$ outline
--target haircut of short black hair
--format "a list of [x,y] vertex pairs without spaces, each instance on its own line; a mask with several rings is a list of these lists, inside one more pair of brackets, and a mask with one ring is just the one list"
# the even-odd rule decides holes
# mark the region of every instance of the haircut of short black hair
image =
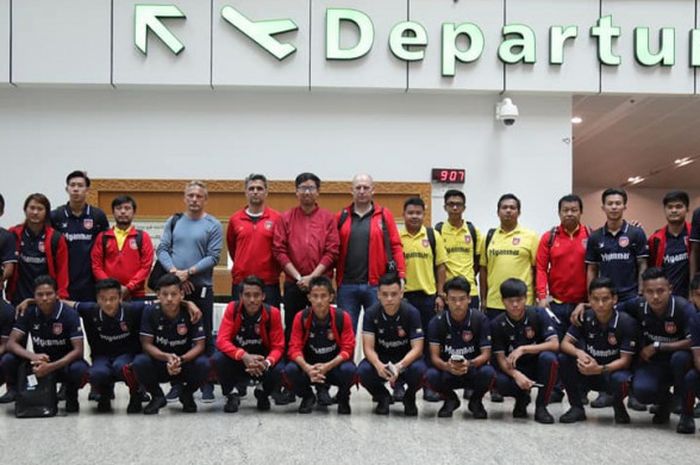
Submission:
[[672,202],[679,202],[683,203],[686,208],[689,208],[689,196],[687,192],[678,190],[668,192],[663,199],[663,205],[665,206]]
[[617,291],[613,282],[610,278],[604,277],[595,277],[591,282],[588,289],[590,295],[594,290],[599,289],[606,288],[610,290],[613,295],[617,295]]
[[526,283],[520,279],[514,278],[509,278],[502,283],[500,287],[500,292],[502,299],[512,298],[519,297],[526,297],[528,289]]
[[311,279],[309,286],[309,291],[315,287],[322,287],[326,288],[331,295],[334,295],[335,293],[332,282],[327,276],[318,276]]
[[575,202],[578,203],[580,211],[583,212],[583,203],[581,197],[575,194],[567,194],[559,199],[558,204],[558,211],[561,211],[563,203],[571,203]]
[[121,292],[121,283],[117,280],[113,278],[107,278],[97,282],[95,285],[96,294],[98,294],[102,291],[107,290],[115,290]]
[[[263,184],[266,190],[268,187],[267,178],[262,174],[255,173],[251,173],[245,178],[244,183],[246,189],[252,181],[262,181]],[[320,185],[320,180],[319,183]]]
[[419,197],[415,196],[417,197],[410,197],[404,201],[403,209],[404,213],[408,207],[411,206],[418,206],[425,210],[426,206],[424,200]]
[[397,284],[401,287],[401,282],[400,278],[398,274],[394,272],[388,272],[381,276],[378,283],[378,287],[385,286],[389,286]]
[[690,283],[690,290],[691,292],[700,289],[700,273],[696,273],[693,277]]
[[470,284],[468,280],[462,276],[458,276],[449,280],[445,283],[443,287],[443,291],[447,294],[450,290],[455,291],[465,291],[469,296],[471,289]]
[[654,280],[662,278],[668,280],[668,275],[659,267],[652,267],[645,270],[642,274],[642,281],[647,281]]
[[497,210],[500,210],[501,205],[503,201],[509,200],[513,200],[515,201],[517,206],[517,209],[520,213],[521,209],[521,202],[520,200],[515,194],[511,193],[506,193],[501,196],[498,201],[497,206]]
[[262,279],[255,275],[250,275],[248,276],[242,280],[241,285],[241,289],[242,291],[242,287],[247,285],[250,286],[256,286],[260,288],[260,290],[264,292],[265,288],[265,285]]
[[173,274],[167,273],[160,278],[157,282],[155,291],[160,291],[163,287],[176,286],[180,289],[182,288],[182,284],[179,278]]
[[112,211],[114,211],[116,207],[118,207],[129,202],[132,206],[135,213],[137,209],[137,205],[135,200],[129,195],[123,194],[125,195],[120,195],[114,198],[111,204]]
[[321,185],[321,181],[319,177],[311,172],[305,172],[298,175],[295,180],[295,188],[297,188],[303,183],[310,180],[313,181],[317,189],[320,189]]
[[620,195],[623,199],[624,206],[626,205],[628,200],[628,196],[625,190],[621,188],[608,188],[601,194],[602,203],[605,204],[607,197],[614,195]]
[[0,214],[1,216],[4,212],[5,204],[5,200],[1,193],[0,196]]
[[453,197],[460,197],[465,204],[466,204],[466,198],[465,194],[461,191],[456,189],[450,189],[445,192],[444,197],[444,202],[447,203],[448,198]]
[[91,183],[91,181],[86,172],[81,170],[75,170],[73,171],[67,175],[66,180],[66,185],[69,185],[71,180],[75,178],[81,178],[85,179],[86,187],[90,187]]
[[58,289],[57,281],[49,275],[40,275],[33,281],[35,291],[39,286],[45,285],[49,285],[55,291],[59,290]]

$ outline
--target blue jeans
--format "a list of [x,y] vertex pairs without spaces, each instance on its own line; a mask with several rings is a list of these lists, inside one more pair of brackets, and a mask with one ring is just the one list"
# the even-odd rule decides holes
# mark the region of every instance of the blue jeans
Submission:
[[365,311],[371,306],[378,302],[377,291],[377,286],[373,286],[368,284],[348,284],[344,283],[339,286],[337,297],[337,306],[342,309],[350,313],[355,333],[357,335],[359,318],[360,312],[363,307]]
[[692,364],[692,355],[690,351],[684,350],[674,352],[668,361],[654,362],[656,361],[646,362],[641,361],[634,374],[634,378],[632,384],[632,391],[635,397],[641,402],[646,404],[661,403],[667,400],[670,396],[669,389],[672,384],[674,388],[674,393],[678,394],[683,391],[684,379],[688,370]]

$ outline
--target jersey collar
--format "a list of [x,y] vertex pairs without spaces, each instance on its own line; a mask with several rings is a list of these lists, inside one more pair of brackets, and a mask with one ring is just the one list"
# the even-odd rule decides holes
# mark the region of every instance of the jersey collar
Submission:
[[[120,304],[120,308],[118,320],[120,322],[124,320],[124,309],[123,304]],[[102,323],[104,319],[103,315],[106,315],[100,307],[99,312],[99,318]]]
[[[674,296],[671,296],[665,312],[664,317],[674,318],[675,314],[675,306],[676,302]],[[648,301],[645,301],[644,306],[644,316],[654,312],[649,309]]]

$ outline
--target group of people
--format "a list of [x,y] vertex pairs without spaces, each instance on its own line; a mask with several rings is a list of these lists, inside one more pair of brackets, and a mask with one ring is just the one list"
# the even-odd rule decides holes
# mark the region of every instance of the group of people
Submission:
[[[1,284],[10,303],[3,301],[0,315],[2,380],[8,387],[0,402],[12,402],[16,396],[18,368],[28,362],[37,378],[52,375],[65,386],[66,411],[79,411],[78,390],[89,380],[99,411],[111,411],[115,382],[124,381],[131,391],[127,412],[155,414],[171,400],[180,400],[186,413],[198,410],[193,393],[201,388],[203,403],[214,400],[214,382],[220,382],[227,412],[235,412],[252,384],[259,411],[300,398],[299,413],[310,413],[316,405],[337,404],[338,414],[351,414],[350,387],[359,382],[372,394],[376,414],[388,414],[392,403],[402,403],[405,416],[417,416],[416,395],[422,388],[424,401],[444,401],[437,416],[448,417],[461,405],[455,390],[460,388],[474,418],[488,418],[482,399],[491,390],[491,401],[514,396],[513,417],[526,418],[531,389],[537,388],[534,419],[542,424],[555,422],[546,405],[567,395],[571,408],[559,419],[562,424],[584,420],[588,390],[601,392],[592,407],[613,406],[616,423],[630,422],[623,400],[630,394],[628,406],[641,410],[652,404],[655,423],[669,423],[672,410],[680,409],[679,433],[695,433],[694,404],[700,385],[700,294],[700,211],[688,223],[689,197],[682,191],[671,192],[662,199],[668,225],[647,238],[642,228],[623,219],[628,197],[623,189],[607,189],[601,197],[607,223],[594,231],[581,223],[583,201],[576,195],[564,195],[557,206],[561,222],[541,236],[519,224],[521,203],[517,196],[505,193],[497,202],[498,226],[483,233],[464,217],[467,199],[462,191],[448,190],[443,198],[448,220],[431,227],[424,225],[426,206],[420,197],[407,198],[403,207],[403,228],[398,228],[391,211],[374,201],[374,182],[366,173],[352,179],[352,203],[335,214],[317,206],[322,182],[314,173],[302,173],[294,180],[299,205],[281,214],[266,205],[268,186],[265,176],[254,173],[245,179],[246,206],[230,216],[225,236],[221,222],[206,212],[207,187],[197,180],[185,185],[185,211],[167,219],[156,251],[148,234],[132,226],[138,204],[125,194],[112,201],[113,228],[104,212],[86,202],[91,179],[78,170],[66,178],[69,202],[53,211],[46,196],[32,193],[24,202],[25,223],[0,232]],[[212,274],[225,240],[233,263],[231,296],[218,330],[214,334]],[[363,309],[361,364],[354,365],[355,341]],[[84,359],[81,317],[91,351],[91,366]],[[155,300],[147,300],[146,284],[156,291]],[[33,352],[26,350],[26,338],[32,338]],[[166,395],[160,385],[168,381],[172,385]]]

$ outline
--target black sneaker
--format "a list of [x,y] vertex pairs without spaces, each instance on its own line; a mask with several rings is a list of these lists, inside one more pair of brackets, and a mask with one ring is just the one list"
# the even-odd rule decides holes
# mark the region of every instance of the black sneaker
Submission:
[[550,396],[550,398],[549,402],[552,403],[560,403],[563,401],[564,393],[561,389],[555,387]]
[[153,396],[150,402],[143,408],[143,414],[148,415],[158,414],[160,409],[168,404],[165,396]]
[[65,401],[66,399],[66,388],[65,384],[62,383],[58,391],[57,396],[57,400],[60,401]]
[[277,390],[272,393],[272,397],[276,405],[280,406],[289,404],[295,402],[296,400],[295,394],[291,391],[283,388],[278,390]]
[[423,391],[423,400],[427,402],[439,402],[441,399],[440,395],[431,389],[429,388],[424,388]]
[[[475,419],[488,419],[488,414],[484,407],[481,399],[476,399],[472,398],[468,405],[469,412],[470,411]],[[492,396],[493,398],[493,393]]]
[[591,408],[604,408],[609,407],[613,405],[613,396],[605,392],[600,392],[597,398],[590,403]]
[[111,399],[107,396],[101,396],[98,402],[97,403],[97,412],[102,413],[110,413],[113,411],[111,403]]
[[333,400],[330,395],[328,385],[322,384],[324,385],[318,385],[316,388],[317,402],[319,406],[323,406],[325,407],[329,406],[333,404]]
[[554,417],[550,414],[545,406],[541,405],[536,407],[534,420],[537,422],[543,424],[554,424]]
[[627,404],[628,408],[632,409],[633,410],[643,412],[647,411],[647,406],[638,401],[636,398],[630,395],[628,398]]
[[453,412],[460,407],[461,403],[457,396],[452,391],[448,396],[444,402],[442,407],[438,410],[438,418],[448,418],[453,416]]
[[271,405],[269,397],[262,389],[254,389],[254,395],[257,401],[256,406],[257,410],[262,411],[268,411],[271,409]]
[[240,403],[240,399],[238,395],[232,393],[227,395],[227,400],[224,407],[224,412],[229,413],[235,413],[238,411]]
[[136,393],[131,395],[127,408],[127,414],[133,414],[142,412],[142,408],[141,397],[140,393]]
[[345,395],[347,396],[337,396],[337,400],[338,406],[337,411],[339,415],[350,415],[351,413],[351,409],[349,401],[349,395]]
[[151,397],[149,393],[144,389],[139,389],[138,393],[139,399],[140,397],[140,402],[145,403],[147,403],[151,401]]
[[183,388],[181,384],[173,384],[170,389],[168,393],[165,395],[165,398],[168,403],[175,402],[179,399],[181,393]]
[[585,410],[581,407],[572,406],[570,409],[559,418],[559,422],[564,424],[568,424],[587,420],[586,418]]
[[394,401],[397,402],[403,402],[404,398],[405,398],[406,392],[404,385],[401,383],[397,383],[394,387],[392,396]]
[[78,413],[80,409],[79,402],[77,396],[77,395],[66,398],[66,400],[65,409],[66,413]]
[[201,399],[203,403],[211,403],[215,402],[214,387],[210,382],[206,384],[202,385],[200,389],[201,393]]
[[248,383],[246,382],[242,382],[237,385],[236,388],[239,398],[245,398],[247,395],[247,391]]
[[490,401],[494,403],[500,403],[504,402],[504,398],[503,397],[498,391],[494,390],[492,390],[490,394]]
[[192,391],[189,389],[182,389],[179,399],[183,407],[182,410],[185,413],[193,413],[197,412],[197,404],[195,403]]
[[679,422],[676,429],[677,433],[682,434],[694,434],[696,430],[694,418],[690,416],[681,415]]
[[391,400],[388,394],[383,396],[379,397],[377,401],[377,405],[374,410],[374,413],[378,415],[388,415],[390,410],[390,406]]
[[671,408],[670,401],[668,401],[657,405],[654,414],[652,418],[652,423],[659,425],[667,424],[670,422]]
[[303,398],[298,409],[298,413],[303,414],[308,414],[312,412],[313,408],[316,403],[316,398],[314,394],[309,394]]
[[616,424],[629,424],[631,420],[626,408],[625,409],[624,403],[621,402],[613,405],[614,413],[614,419]]
[[406,394],[403,399],[404,411],[404,415],[407,417],[416,417],[418,414],[416,403],[415,395],[410,395]]
[[530,402],[530,400],[527,396],[524,396],[516,398],[514,407],[512,413],[513,418],[527,418],[527,407]]
[[[88,396],[88,401],[91,401],[98,402],[101,400],[102,396],[98,390],[91,387]],[[99,407],[98,410],[99,412]]]
[[695,418],[700,418],[700,403],[699,403],[694,407],[693,416]]
[[584,406],[589,404],[588,394],[586,391],[585,393],[581,393],[581,404]]
[[2,396],[0,398],[0,404],[14,403],[16,396],[16,391],[13,389],[7,389],[6,393]]

